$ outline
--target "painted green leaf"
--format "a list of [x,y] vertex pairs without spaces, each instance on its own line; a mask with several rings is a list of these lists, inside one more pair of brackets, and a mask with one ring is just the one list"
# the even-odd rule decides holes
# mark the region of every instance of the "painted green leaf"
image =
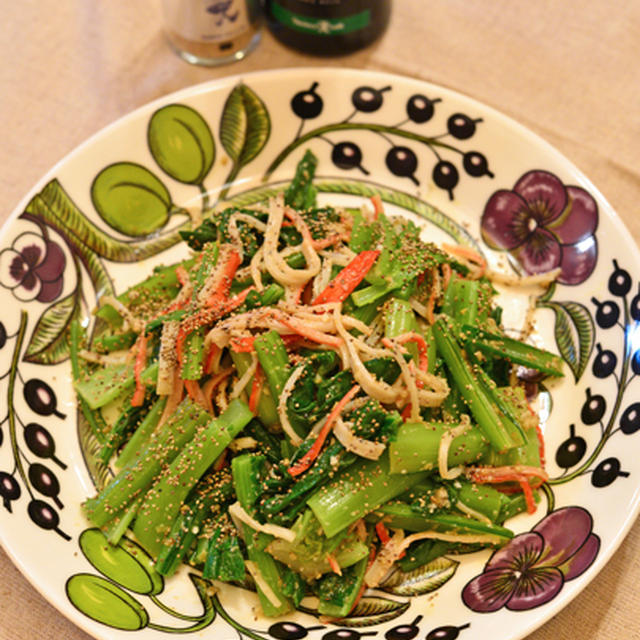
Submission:
[[128,236],[137,237],[147,235],[159,229],[166,224],[172,208],[171,196],[162,181],[146,168],[141,165],[130,162],[119,162],[103,168],[95,178],[91,186],[91,198],[98,213],[105,222],[114,229]]
[[171,104],[157,110],[149,121],[147,137],[150,150],[156,162],[169,176],[183,183],[201,185],[213,165],[215,158],[215,143],[209,127],[200,114],[192,108],[181,104]]
[[459,563],[444,556],[406,573],[398,568],[380,586],[381,590],[395,595],[408,596],[415,596],[429,593],[436,590],[446,583],[456,572]]
[[148,613],[140,603],[128,593],[118,586],[103,577],[85,573],[74,574],[67,582],[66,587],[67,596],[76,608],[92,619],[118,629],[132,631],[145,628],[149,623]]
[[239,84],[231,91],[224,105],[220,126],[220,137],[222,145],[234,164],[227,181],[230,182],[238,173],[240,169],[256,157],[264,147],[269,137],[271,125],[269,115],[265,105],[252,89],[243,84]]
[[595,326],[591,314],[587,308],[580,303],[571,301],[548,301],[539,305],[552,309],[555,314],[554,334],[560,355],[566,361],[573,373],[576,382],[580,379],[586,367],[594,345],[595,337]]
[[93,528],[83,531],[79,539],[79,544],[85,556],[94,567],[107,578],[127,589],[140,594],[153,595],[160,593],[163,589],[164,584],[163,579],[155,570],[153,561],[143,548],[126,538],[122,539],[118,545],[111,545],[100,529]]
[[69,326],[74,317],[80,317],[81,307],[77,288],[70,294],[52,303],[39,318],[33,331],[23,357],[24,361],[40,364],[56,364],[65,360],[69,355],[68,332]]
[[409,601],[398,601],[380,596],[372,595],[374,596],[363,596],[350,614],[346,617],[340,619],[340,625],[348,627],[361,627],[370,626],[383,623],[396,618],[403,614],[408,608],[410,604]]
[[[167,233],[155,235],[148,239],[137,241],[125,241],[115,238],[104,232],[88,219],[67,193],[57,179],[52,179],[27,205],[25,213],[45,222],[65,238],[70,247],[85,253],[89,251],[99,256],[115,262],[136,262],[152,256],[173,246],[180,241],[179,227]],[[191,221],[187,221],[181,227],[189,225]]]

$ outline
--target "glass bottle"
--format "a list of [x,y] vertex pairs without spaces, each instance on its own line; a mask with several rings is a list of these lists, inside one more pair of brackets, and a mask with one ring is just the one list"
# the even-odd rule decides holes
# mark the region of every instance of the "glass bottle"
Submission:
[[388,24],[391,10],[391,0],[266,0],[265,7],[269,28],[277,39],[289,46],[304,52],[319,55],[338,55],[354,51],[370,44],[383,34]]
[[257,0],[162,0],[165,33],[169,43],[179,56],[191,63],[208,66],[215,66],[240,60],[253,50],[259,41],[262,18],[262,11],[257,5]]

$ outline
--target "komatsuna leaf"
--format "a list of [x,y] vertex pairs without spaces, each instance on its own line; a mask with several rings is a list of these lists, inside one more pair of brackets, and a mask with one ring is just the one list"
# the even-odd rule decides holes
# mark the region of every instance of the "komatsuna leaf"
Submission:
[[539,305],[552,309],[555,315],[554,336],[561,356],[566,361],[572,372],[577,383],[585,370],[593,348],[595,339],[595,327],[593,319],[588,309],[580,303],[573,301],[548,301]]
[[406,596],[417,596],[435,591],[445,584],[455,573],[459,564],[458,562],[444,556],[413,570],[406,572],[397,568],[379,587],[382,591],[395,595]]
[[71,321],[75,318],[79,318],[81,309],[78,290],[76,288],[73,292],[51,304],[39,318],[34,329],[23,357],[23,361],[39,364],[56,364],[65,360],[69,354],[68,332]]
[[220,137],[223,148],[234,163],[232,174],[234,178],[240,168],[253,160],[263,149],[269,137],[271,126],[269,115],[265,105],[252,89],[241,83],[234,88],[229,95],[224,106],[220,126]]

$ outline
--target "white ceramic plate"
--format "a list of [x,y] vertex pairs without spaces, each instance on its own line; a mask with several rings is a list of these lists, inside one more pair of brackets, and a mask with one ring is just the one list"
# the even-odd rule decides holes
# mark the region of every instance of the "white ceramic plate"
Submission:
[[[25,198],[3,230],[0,246],[0,357],[1,365],[0,540],[19,568],[57,608],[89,633],[100,639],[158,638],[181,629],[180,638],[242,636],[256,638],[355,640],[364,634],[396,640],[491,637],[495,640],[520,639],[559,611],[598,573],[622,540],[638,512],[640,462],[628,445],[640,428],[640,404],[634,401],[639,367],[640,259],[628,233],[594,186],[565,158],[526,129],[493,110],[450,90],[394,75],[339,69],[294,69],[232,77],[176,93],[137,110],[95,136],[53,168]],[[307,147],[319,157],[317,185],[323,201],[354,203],[380,192],[388,210],[422,220],[430,237],[474,245],[484,252],[493,268],[510,273],[562,268],[558,284],[537,293],[536,340],[564,357],[568,375],[544,397],[546,452],[550,482],[536,514],[519,516],[510,522],[518,537],[490,561],[488,552],[450,558],[419,579],[411,595],[391,590],[370,593],[352,617],[339,625],[323,624],[306,612],[276,622],[259,617],[253,592],[224,586],[215,598],[189,570],[165,582],[151,578],[142,555],[127,545],[110,554],[98,553],[79,506],[106,477],[94,455],[95,445],[77,416],[67,356],[66,332],[71,317],[86,319],[101,292],[119,291],[148,274],[154,265],[185,255],[185,247],[176,243],[176,229],[188,221],[179,207],[197,210],[223,200],[255,202],[291,178],[295,166]],[[93,179],[113,164],[130,185],[115,211],[109,198],[92,197]],[[516,327],[531,292],[520,292],[505,299],[506,325]]]

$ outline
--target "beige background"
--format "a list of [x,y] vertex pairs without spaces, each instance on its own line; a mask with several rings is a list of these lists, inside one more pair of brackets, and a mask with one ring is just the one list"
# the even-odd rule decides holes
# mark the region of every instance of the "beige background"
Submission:
[[[401,73],[427,80],[461,91],[510,115],[549,141],[586,173],[612,204],[637,240],[640,236],[640,0],[492,0],[395,0],[390,28],[382,41],[365,50],[327,63]],[[3,1],[0,27],[0,222],[4,221],[24,195],[50,167],[96,131],[135,108],[175,90],[225,75],[261,69],[327,64],[325,60],[304,56],[284,48],[265,31],[260,47],[243,62],[215,69],[193,67],[179,60],[168,48],[161,33],[159,0],[22,0],[15,2]],[[638,521],[616,554],[595,580],[562,612],[530,636],[528,640],[606,640],[640,638],[640,525]],[[89,638],[45,602],[0,550],[0,640],[85,640]],[[0,507],[0,521],[3,527],[8,514]],[[628,441],[640,451],[640,439]]]

